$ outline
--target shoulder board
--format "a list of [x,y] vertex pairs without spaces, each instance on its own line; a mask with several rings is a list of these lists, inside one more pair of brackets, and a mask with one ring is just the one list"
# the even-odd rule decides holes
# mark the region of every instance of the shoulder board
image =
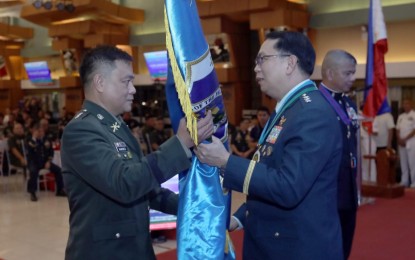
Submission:
[[74,118],[75,120],[79,119],[83,119],[84,118],[88,115],[89,115],[89,111],[85,109],[82,110],[77,113],[79,114],[76,114]]

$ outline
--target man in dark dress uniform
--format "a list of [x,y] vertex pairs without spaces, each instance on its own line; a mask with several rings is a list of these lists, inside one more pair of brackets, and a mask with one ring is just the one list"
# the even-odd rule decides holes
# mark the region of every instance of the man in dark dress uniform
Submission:
[[27,185],[27,190],[31,195],[31,201],[37,201],[36,191],[38,186],[39,172],[42,169],[47,169],[54,174],[55,178],[56,188],[56,196],[66,196],[63,185],[63,180],[61,171],[61,167],[52,162],[54,154],[54,152],[51,141],[46,138],[43,128],[37,123],[35,123],[30,127],[31,134],[27,141],[27,155],[28,167],[30,175]]
[[351,250],[356,221],[356,214],[358,203],[358,197],[356,180],[357,170],[357,143],[359,123],[357,120],[357,112],[355,103],[344,93],[349,92],[355,80],[356,64],[356,59],[348,52],[341,50],[331,50],[326,55],[322,64],[322,76],[323,80],[321,84],[320,89],[332,106],[333,110],[338,114],[338,118],[342,129],[342,137],[343,143],[342,158],[338,176],[338,208],[342,232],[344,259],[348,259]]
[[[239,221],[244,230],[243,258],[251,260],[276,259],[342,259],[341,232],[337,209],[337,173],[341,157],[341,130],[336,118],[336,114],[314,84],[309,78],[314,69],[315,53],[311,44],[303,33],[287,32],[270,32],[261,47],[256,60],[255,73],[262,92],[277,100],[278,104],[263,131],[258,143],[258,148],[252,160],[231,155],[216,137],[211,144],[200,144],[195,151],[201,162],[220,167],[224,177],[223,187],[245,193],[248,199],[234,215]],[[234,230],[240,224],[232,217],[230,230]]]
[[[185,119],[181,120],[177,134],[161,145],[159,150],[144,157],[136,140],[128,127],[124,124],[120,115],[124,112],[130,111],[135,91],[133,84],[132,58],[128,53],[111,46],[100,46],[87,53],[80,67],[80,77],[84,87],[85,99],[82,109],[64,129],[61,150],[64,181],[68,196],[70,212],[69,225],[70,223],[69,236],[65,256],[67,260],[91,259],[110,260],[141,259],[155,259],[149,228],[149,209],[152,208],[170,214],[176,214],[178,196],[171,191],[161,188],[162,183],[190,166],[190,148],[194,145],[186,128]],[[212,117],[210,113],[198,123],[198,140],[202,141],[213,134]]]

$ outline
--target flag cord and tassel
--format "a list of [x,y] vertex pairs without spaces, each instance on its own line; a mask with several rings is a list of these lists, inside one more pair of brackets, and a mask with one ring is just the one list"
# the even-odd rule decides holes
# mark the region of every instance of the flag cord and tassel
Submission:
[[176,84],[176,88],[182,109],[186,117],[187,121],[187,127],[193,140],[195,144],[198,144],[197,125],[197,118],[194,114],[192,108],[190,97],[186,83],[183,77],[178,64],[176,58],[173,47],[169,24],[168,21],[166,8],[164,8],[165,25],[166,35],[166,48],[167,48],[175,83]]

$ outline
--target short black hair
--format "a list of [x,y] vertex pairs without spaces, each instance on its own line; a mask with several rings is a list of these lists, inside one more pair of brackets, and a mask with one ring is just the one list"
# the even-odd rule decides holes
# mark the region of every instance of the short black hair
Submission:
[[127,62],[132,62],[133,60],[129,54],[122,50],[114,46],[106,45],[101,45],[88,51],[85,55],[81,63],[79,71],[80,75],[81,82],[84,86],[84,88],[90,84],[91,77],[94,71],[97,69],[99,65],[107,65],[115,69],[115,60],[121,60]]
[[307,37],[303,33],[291,31],[274,31],[267,34],[266,37],[268,39],[278,40],[274,47],[275,49],[283,52],[289,54],[295,55],[298,59],[299,66],[303,72],[304,72],[309,76],[313,74],[316,56],[315,51],[311,43]]

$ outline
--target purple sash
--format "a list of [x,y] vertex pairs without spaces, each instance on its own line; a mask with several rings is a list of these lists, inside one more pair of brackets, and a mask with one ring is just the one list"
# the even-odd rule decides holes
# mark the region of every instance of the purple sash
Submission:
[[349,124],[350,126],[351,121],[347,114],[346,113],[340,106],[340,105],[332,96],[324,86],[320,85],[319,89],[320,91],[333,108],[340,117],[344,124],[348,126]]

